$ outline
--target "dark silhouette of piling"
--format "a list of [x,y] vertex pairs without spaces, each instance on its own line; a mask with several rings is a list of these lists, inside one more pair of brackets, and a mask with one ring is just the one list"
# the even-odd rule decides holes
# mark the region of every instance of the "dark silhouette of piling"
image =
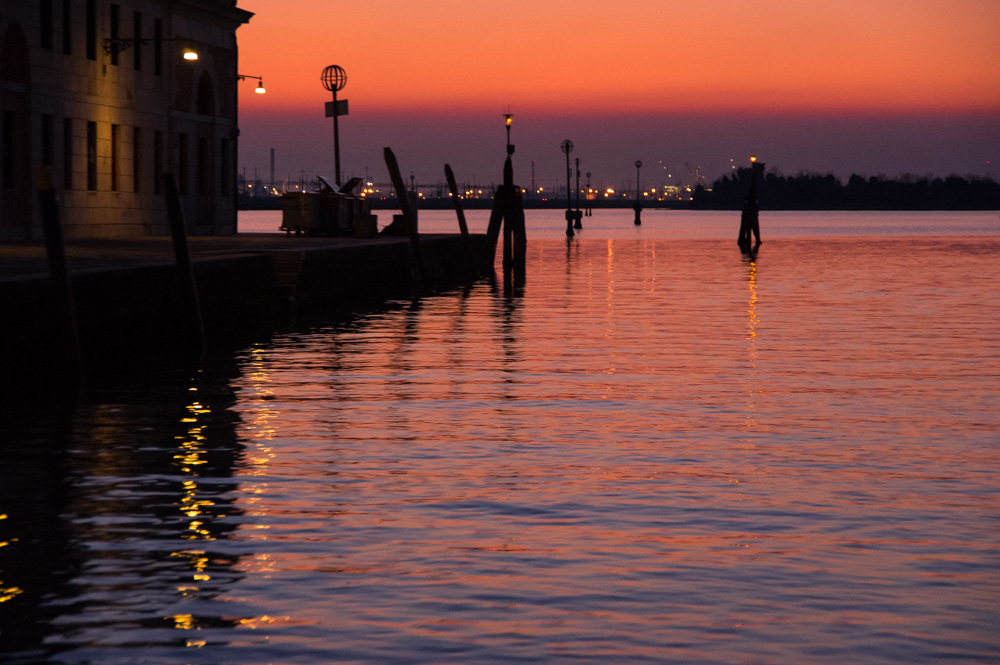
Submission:
[[642,191],[640,183],[640,171],[642,164],[638,159],[635,163],[637,169],[636,192],[636,202],[633,207],[635,214],[634,225],[641,225],[642,197]]
[[473,276],[478,276],[479,272],[478,262],[473,255],[470,244],[467,224],[462,203],[462,199],[459,193],[455,177],[450,164],[446,164],[444,168],[447,181],[457,216],[462,242],[463,259],[466,265],[467,272]]
[[503,257],[503,266],[505,273],[512,270],[520,271],[524,270],[526,259],[526,233],[522,194],[521,189],[513,184],[513,171],[509,154],[504,164],[504,184],[498,188],[495,196],[488,231],[488,238],[491,256],[495,256],[496,244],[502,224],[504,234]]
[[[750,191],[743,204],[741,215],[741,221],[738,242],[742,252],[746,254],[754,254],[761,243],[759,224],[759,209],[756,197],[756,177],[758,168],[762,168],[762,164],[758,167],[756,157],[752,157]],[[752,245],[752,236],[756,241],[756,245]]]
[[384,147],[384,157],[391,180],[396,193],[403,219],[407,229],[416,272],[417,291],[420,291],[429,284],[428,279],[428,272],[421,248],[416,214],[406,194],[405,184],[401,175],[396,157],[390,147]]
[[67,388],[82,388],[85,383],[85,372],[72,288],[69,276],[52,169],[48,166],[43,166],[36,171],[36,183],[42,220],[50,278],[58,311],[58,329],[56,337],[61,347],[57,353],[65,358],[65,362],[60,364],[67,372],[66,376]]
[[192,358],[202,358],[205,352],[206,342],[202,315],[188,242],[186,226],[176,181],[173,173],[164,173],[163,178],[168,216],[176,262],[179,285],[179,293],[185,319],[185,329],[189,335],[187,351]]
[[[738,244],[744,253],[749,253],[754,250],[760,245],[759,210],[755,195],[752,190],[744,202],[741,214],[741,223],[738,241]],[[756,245],[753,244],[752,239],[756,239]]]

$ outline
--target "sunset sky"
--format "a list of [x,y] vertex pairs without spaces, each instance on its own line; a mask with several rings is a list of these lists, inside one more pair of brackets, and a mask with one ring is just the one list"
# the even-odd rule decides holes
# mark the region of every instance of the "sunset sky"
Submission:
[[381,148],[392,147],[406,176],[412,171],[420,184],[443,181],[443,165],[450,162],[460,181],[499,182],[505,154],[502,112],[514,112],[515,182],[530,187],[533,159],[538,186],[565,182],[565,157],[558,147],[564,138],[574,141],[582,169],[609,187],[635,181],[634,160],[643,160],[649,178],[690,180],[696,167],[710,181],[756,153],[768,166],[789,175],[803,171],[849,175],[1000,175],[1000,8],[995,0],[829,0],[706,0],[672,4],[659,0],[511,0],[498,4],[463,0],[342,2],[324,0],[239,0],[240,7],[257,14],[238,30],[241,74],[262,76],[268,93],[255,96],[252,81],[240,84],[240,166],[267,179],[270,147],[276,149],[277,180],[302,173],[333,175],[333,120],[324,117],[324,103],[332,98],[319,81],[324,66],[337,63],[347,71],[348,84],[338,97],[349,100],[350,114],[340,120],[342,168],[346,173],[387,182]]

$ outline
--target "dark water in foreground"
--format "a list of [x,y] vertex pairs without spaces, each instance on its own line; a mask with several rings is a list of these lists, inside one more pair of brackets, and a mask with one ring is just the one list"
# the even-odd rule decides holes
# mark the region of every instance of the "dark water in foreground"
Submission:
[[7,663],[494,663],[521,662],[666,663],[985,663],[1000,660],[1000,235],[775,235],[753,262],[740,255],[734,239],[643,237],[531,237],[524,293],[481,284],[333,324],[281,332],[231,356],[214,358],[190,383],[134,392],[102,393],[73,408],[22,418],[4,429],[0,471],[0,661]]

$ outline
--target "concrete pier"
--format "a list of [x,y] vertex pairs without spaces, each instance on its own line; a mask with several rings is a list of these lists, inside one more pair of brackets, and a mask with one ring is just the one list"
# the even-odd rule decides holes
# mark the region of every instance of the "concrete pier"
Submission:
[[[277,234],[240,234],[236,236],[190,237],[190,250],[209,348],[226,345],[252,330],[264,330],[294,319],[330,319],[376,307],[390,299],[407,299],[417,294],[411,245],[406,238],[337,238],[287,237]],[[183,365],[182,307],[170,237],[75,241],[67,244],[66,252],[78,320],[83,359],[88,376],[101,383],[104,376],[130,376]],[[5,369],[0,390],[58,390],[61,382],[60,321],[53,284],[49,277],[43,244],[6,244],[0,248],[0,362]],[[472,281],[461,235],[421,234],[423,253],[431,279],[424,292],[450,288]],[[486,235],[470,235],[471,249],[481,257],[487,254]]]

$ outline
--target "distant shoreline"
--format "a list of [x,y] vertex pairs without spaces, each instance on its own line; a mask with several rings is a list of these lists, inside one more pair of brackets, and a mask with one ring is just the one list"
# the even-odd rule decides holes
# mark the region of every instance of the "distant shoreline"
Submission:
[[[713,210],[740,210],[748,194],[754,192],[761,210],[864,211],[987,211],[1000,210],[1000,184],[990,178],[949,176],[942,178],[904,176],[896,180],[876,176],[865,178],[853,174],[845,184],[834,176],[803,173],[795,176],[785,176],[773,171],[765,172],[763,163],[751,168],[742,168],[715,181],[710,189],[698,184],[687,199],[653,198],[654,188],[642,202],[642,209]],[[250,197],[240,194],[237,198],[238,210],[280,210],[281,196]],[[566,209],[566,195],[543,198],[527,193],[522,200],[526,209]],[[636,198],[617,197],[592,201],[591,209],[632,209]],[[421,197],[418,206],[422,209],[449,209],[454,206],[450,197],[436,195],[432,197]],[[488,193],[478,198],[464,198],[462,204],[465,209],[492,209],[491,188],[483,188]],[[396,196],[369,198],[372,210],[399,210]],[[587,202],[574,197],[572,209],[584,208]]]
[[[761,204],[761,210],[776,210],[885,212],[898,211],[1000,211],[1000,200],[993,205],[971,206],[962,207],[880,206],[839,207],[827,206],[806,207],[802,206],[784,207]],[[694,210],[719,211],[740,210],[740,205],[701,206],[690,202],[678,202],[658,201],[643,203],[643,210]],[[249,198],[239,197],[237,210],[242,211],[265,210],[282,210],[282,201],[280,196],[263,198]],[[524,200],[524,209],[566,209],[566,201],[540,201]],[[450,199],[421,199],[419,209],[433,210],[452,209],[454,205]],[[464,209],[473,210],[488,210],[492,208],[492,199],[464,199],[462,203]],[[395,197],[371,201],[371,210],[400,210]],[[593,210],[608,209],[632,209],[634,202],[624,201],[591,206]]]

